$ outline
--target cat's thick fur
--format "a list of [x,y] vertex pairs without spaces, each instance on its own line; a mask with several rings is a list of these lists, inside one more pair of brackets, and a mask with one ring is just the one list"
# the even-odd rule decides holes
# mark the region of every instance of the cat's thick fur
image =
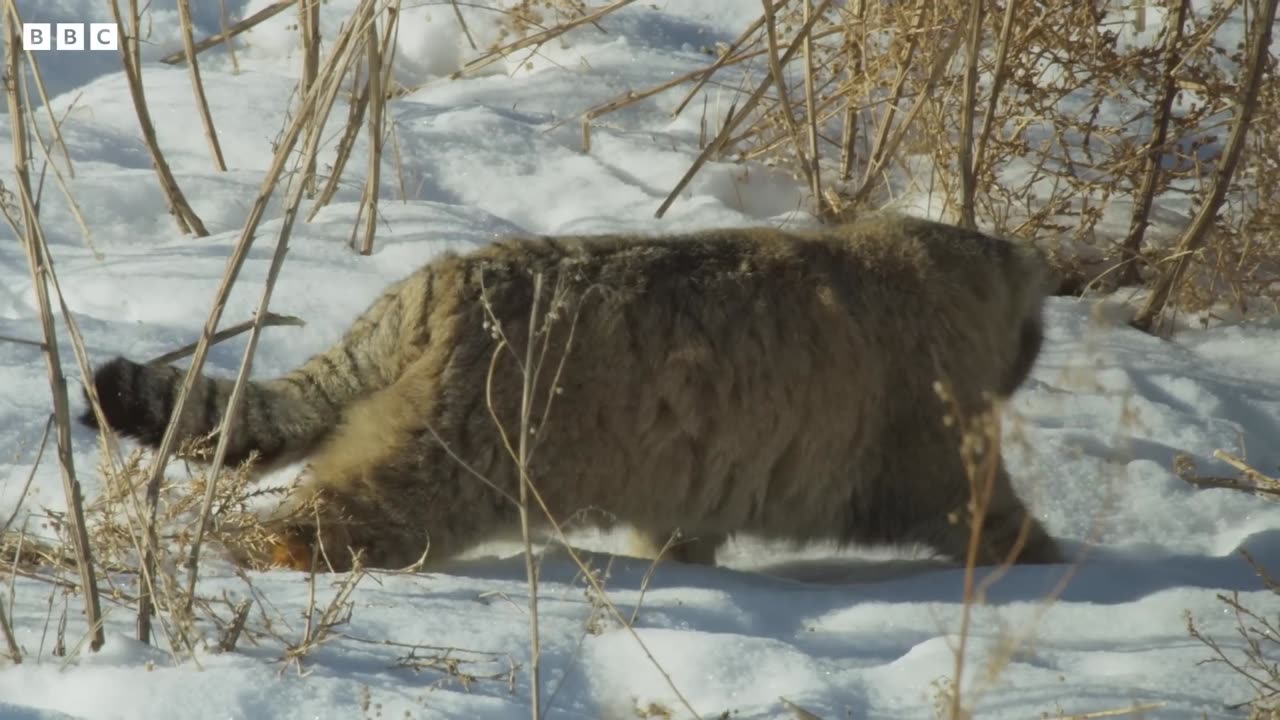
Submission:
[[[853,223],[813,230],[729,229],[655,238],[623,236],[505,239],[468,254],[442,256],[388,289],[335,345],[281,378],[252,381],[234,424],[227,459],[233,463],[256,451],[265,467],[307,457],[309,466],[290,506],[319,499],[319,529],[304,517],[289,521],[290,541],[306,548],[318,537],[336,568],[349,563],[348,549],[362,550],[368,566],[410,565],[430,546],[429,561],[518,530],[516,449],[535,274],[543,276],[532,395],[529,475],[549,509],[561,519],[583,510],[631,525],[655,547],[677,528],[691,541],[674,552],[683,561],[713,562],[716,545],[735,531],[791,541],[834,540],[851,543],[922,543],[962,560],[970,537],[964,509],[971,493],[956,430],[934,382],[949,382],[956,408],[970,416],[1011,395],[1031,371],[1042,341],[1041,305],[1048,286],[1043,259],[1030,248],[957,227],[893,215],[877,215]],[[95,379],[109,425],[149,446],[159,443],[184,371],[117,358],[96,370]],[[1019,562],[1059,562],[1058,546],[1024,508],[1000,462],[984,531],[984,561],[1002,561],[1028,523]],[[183,438],[211,432],[221,419],[232,381],[205,378],[196,383],[181,424]]]

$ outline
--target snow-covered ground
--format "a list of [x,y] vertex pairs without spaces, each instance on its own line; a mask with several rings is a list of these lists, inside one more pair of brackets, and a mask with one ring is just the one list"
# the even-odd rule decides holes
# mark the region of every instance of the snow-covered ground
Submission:
[[[1196,490],[1172,473],[1174,453],[1189,452],[1205,474],[1235,474],[1211,455],[1218,448],[1243,456],[1263,471],[1280,468],[1280,329],[1264,323],[1185,331],[1168,343],[1098,318],[1087,302],[1053,299],[1045,351],[1005,425],[1011,472],[1049,530],[1073,550],[1090,549],[1055,603],[1044,602],[1069,567],[1015,568],[993,585],[973,617],[965,689],[982,688],[979,718],[1026,718],[1157,703],[1148,718],[1232,717],[1225,704],[1248,700],[1251,688],[1187,635],[1185,614],[1231,649],[1235,622],[1215,594],[1239,591],[1242,603],[1273,615],[1279,603],[1235,551],[1242,547],[1280,575],[1280,505],[1227,490]],[[784,174],[760,166],[707,165],[662,221],[652,213],[696,155],[701,104],[672,121],[675,91],[596,121],[591,154],[582,154],[578,115],[589,107],[707,63],[702,49],[733,38],[760,10],[755,0],[659,0],[637,3],[549,45],[537,55],[458,81],[438,80],[472,56],[448,2],[405,6],[395,73],[403,84],[424,87],[389,104],[400,152],[383,166],[379,231],[374,254],[362,258],[348,248],[365,162],[363,135],[336,201],[295,230],[272,309],[306,319],[306,326],[267,329],[255,358],[256,376],[281,373],[331,343],[383,286],[444,249],[477,246],[504,232],[660,231],[727,225],[803,223],[801,186]],[[937,684],[954,674],[952,646],[960,626],[963,571],[912,558],[911,549],[835,553],[821,547],[797,551],[745,540],[731,546],[726,569],[662,565],[645,585],[646,562],[608,555],[617,537],[583,537],[614,601],[628,614],[644,593],[633,634],[601,615],[570,560],[552,550],[543,563],[541,617],[545,717],[612,719],[685,712],[638,639],[703,718],[789,717],[781,696],[826,720],[933,717]],[[494,546],[437,574],[367,576],[355,591],[352,617],[338,636],[303,659],[304,677],[276,662],[284,648],[273,642],[175,664],[168,652],[132,641],[132,612],[106,600],[108,639],[103,651],[66,660],[49,653],[61,603],[44,583],[19,578],[3,601],[27,656],[22,666],[0,665],[0,718],[522,718],[530,715],[528,673],[502,674],[528,657],[527,592],[516,547]],[[172,2],[152,2],[143,78],[161,146],[211,238],[181,236],[165,208],[115,53],[46,53],[39,56],[75,167],[71,187],[93,236],[90,250],[53,179],[45,179],[41,212],[60,278],[94,360],[151,357],[195,340],[287,113],[298,72],[292,9],[237,40],[238,74],[222,48],[201,55],[204,82],[229,171],[215,172],[185,69],[154,61],[180,45]],[[25,498],[20,497],[50,408],[43,361],[36,347],[0,341],[0,516],[64,507],[57,465],[47,453]],[[36,339],[40,331],[23,249],[11,239],[0,243],[0,335]],[[283,571],[252,574],[253,584],[285,639],[301,638],[308,588],[304,575]],[[266,273],[278,219],[265,223],[224,315],[226,325],[251,317]],[[106,20],[101,0],[18,0],[25,21]],[[475,681],[403,666],[412,645],[422,657],[451,648]],[[244,597],[247,588],[224,563],[209,561],[200,594]],[[95,434],[76,428],[75,459],[90,498],[97,492]],[[234,373],[244,337],[211,350],[210,372]],[[459,3],[481,45],[495,34],[494,14]],[[705,104],[714,122],[736,98],[732,88],[711,86]],[[1024,640],[997,678],[985,677],[983,665],[1019,636]],[[322,7],[325,35],[331,38],[352,0],[333,0]],[[217,3],[196,4],[197,35],[218,30]],[[73,596],[66,637],[75,644],[85,631]],[[80,372],[67,351],[63,357],[77,410]],[[268,3],[231,0],[227,11],[240,18]],[[8,115],[2,115],[0,157],[11,157]],[[326,604],[339,579],[321,578],[317,601]],[[347,114],[339,104],[331,129]]]

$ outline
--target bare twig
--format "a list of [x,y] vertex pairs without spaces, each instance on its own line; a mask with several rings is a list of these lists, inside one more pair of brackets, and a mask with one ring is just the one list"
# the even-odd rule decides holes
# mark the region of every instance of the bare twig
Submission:
[[[655,217],[661,218],[703,165],[714,155],[719,154],[734,130],[762,99],[772,84],[772,75],[762,81],[734,115],[727,119],[720,131],[701,153],[671,191],[655,213]],[[804,40],[819,17],[826,11],[832,0],[823,0],[810,17],[799,29],[795,37],[779,60],[779,64],[785,66],[800,48]]]
[[[732,56],[733,51],[736,47],[736,43],[711,66],[688,72],[642,91],[629,91],[623,95],[592,107],[583,113],[582,121],[583,143],[583,153],[590,150],[590,122],[601,116],[618,110],[639,101],[661,93],[671,88],[694,79],[697,79],[696,88],[707,80],[722,66],[745,60],[749,55]],[[788,1],[780,0],[779,6]],[[738,41],[745,39],[746,33]],[[763,17],[758,22],[763,24]],[[678,108],[673,115],[679,113]],[[754,28],[759,29],[757,24]]]
[[1000,96],[1007,79],[1006,68],[1010,49],[1014,15],[1018,4],[1015,0],[1006,0],[1005,10],[1002,20],[1001,29],[996,52],[996,59],[992,74],[990,94],[988,98],[981,128],[973,156],[975,165],[974,176],[986,157],[987,146],[995,125],[995,119]]
[[[91,234],[80,207],[71,190],[67,181],[52,158],[51,153],[39,131],[32,133],[35,141],[34,145],[40,150],[47,167],[52,171],[55,181],[62,193],[71,214],[80,229],[87,248],[98,258],[102,257],[93,244]],[[57,140],[61,142],[60,122],[54,122],[53,131]],[[27,110],[32,129],[36,127],[33,109],[28,105]],[[74,103],[67,107],[68,113]],[[30,59],[30,50],[26,53]]]
[[[300,668],[303,658],[311,651],[333,638],[337,637],[336,628],[346,623],[350,618],[353,605],[350,598],[360,581],[367,574],[361,565],[360,555],[354,556],[351,570],[339,585],[338,590],[318,616],[315,607],[315,569],[318,563],[313,559],[309,581],[309,597],[306,615],[307,620],[302,639],[298,643],[290,645],[281,659],[288,663],[297,663]],[[319,552],[319,544],[312,548],[314,552]]]
[[0,632],[4,637],[10,659],[15,665],[21,664],[23,659],[21,648],[17,642],[4,607],[4,603],[0,601]]
[[1148,712],[1164,707],[1167,702],[1153,702],[1136,704],[1126,708],[1119,708],[1060,716],[1054,718],[1051,720],[1096,720],[1102,718],[1112,718],[1133,715],[1140,718],[1145,717]]
[[[6,12],[3,21],[6,40],[6,62],[5,81],[11,129],[15,178],[23,214],[24,234],[23,239],[44,335],[44,350],[57,431],[57,448],[74,548],[80,572],[81,588],[85,598],[86,619],[92,635],[90,646],[93,651],[100,649],[105,640],[101,622],[101,606],[85,520],[80,485],[76,476],[71,445],[71,421],[65,379],[62,373],[48,287],[48,261],[42,249],[41,230],[30,185],[23,95],[21,85],[20,36],[13,12]],[[8,0],[9,7],[15,0]]]
[[[803,37],[803,52],[805,64],[804,80],[807,127],[807,156],[809,168],[806,173],[813,196],[814,211],[824,215],[825,204],[822,189],[820,167],[818,122],[816,104],[815,70],[813,52],[813,40],[811,32],[806,32]],[[807,24],[813,16],[812,0],[803,0],[804,19]]]
[[[7,342],[31,346],[43,349],[45,346],[45,342],[5,335],[0,335],[0,342]],[[21,235],[20,226],[15,225],[15,235]]]
[[1271,38],[1279,0],[1262,0],[1261,14],[1255,17],[1250,39],[1251,45],[1240,86],[1238,109],[1224,151],[1215,169],[1211,190],[1178,243],[1177,252],[1178,256],[1173,269],[1160,277],[1147,301],[1130,324],[1137,328],[1150,333],[1157,318],[1162,312],[1174,288],[1181,279],[1191,261],[1192,254],[1199,249],[1225,198],[1245,143],[1257,104],[1258,95],[1270,53]]
[[595,22],[607,15],[635,1],[633,0],[614,0],[616,1],[591,13],[566,22],[544,31],[530,35],[493,50],[470,61],[451,75],[451,79],[457,79],[485,67],[505,57],[510,53],[531,46],[540,45],[581,25]]
[[231,652],[235,650],[239,637],[245,626],[252,604],[252,598],[244,598],[235,607],[232,620],[219,640],[219,649],[223,652]]
[[[248,320],[218,331],[212,335],[209,341],[210,346],[218,344],[237,336],[255,327],[255,320]],[[200,341],[197,341],[151,359],[145,363],[149,365],[160,365],[169,364],[193,354]],[[290,326],[301,327],[306,325],[305,321],[298,317],[267,312],[260,324],[261,327],[282,326]]]
[[[982,39],[982,31],[985,14],[985,0],[971,0],[969,8],[966,67],[964,77],[958,161],[960,173],[961,195],[960,226],[972,229],[977,227],[975,207],[977,159],[974,154],[974,117],[976,113],[978,65]],[[1008,0],[1010,7],[1014,2]]]
[[479,49],[470,31],[467,23],[456,0],[450,0],[452,6],[458,23],[472,50],[477,50]]
[[[348,118],[344,132],[338,143],[333,164],[323,187],[318,194],[306,219],[309,223],[331,201],[339,186],[344,171],[358,136],[370,98],[370,86],[367,80],[361,91],[348,106]],[[358,82],[358,72],[353,74],[353,84]]]
[[[366,214],[364,232],[359,248],[360,255],[368,255],[372,252],[377,223],[378,202],[380,195],[380,174],[384,133],[383,128],[383,116],[386,104],[383,85],[383,59],[375,21],[369,25],[365,42],[368,68],[368,87],[367,94],[370,102],[368,120],[369,161],[362,209]],[[394,14],[387,19],[389,25],[395,22]],[[388,26],[388,33],[393,29]]]
[[533,392],[536,379],[534,372],[535,348],[537,344],[538,314],[543,285],[543,275],[539,272],[534,275],[531,307],[523,375],[520,416],[520,436],[517,444],[520,481],[519,496],[519,512],[529,594],[529,622],[531,643],[530,660],[531,710],[532,720],[541,720],[540,691],[540,649],[538,611],[538,571],[532,546],[529,516],[529,488],[531,484],[528,473],[529,451]]
[[215,167],[220,171],[225,171],[226,167],[204,89],[193,40],[192,21],[190,13],[189,0],[177,0],[183,43],[197,105],[214,160]]
[[924,87],[909,110],[891,135],[883,134],[888,132],[888,118],[882,133],[873,150],[871,159],[861,184],[852,194],[852,202],[856,204],[867,197],[883,169],[892,157],[917,115],[924,107],[932,90],[937,84],[956,50],[963,35],[959,28],[955,28],[951,32],[948,42],[935,58],[934,63]]
[[[137,47],[140,30],[140,20],[133,2],[132,25],[127,37],[121,38],[120,47],[123,67],[145,145],[149,152],[169,208],[183,233],[193,233],[199,238],[209,234],[202,222],[191,207],[181,190],[159,146],[153,122],[146,101],[141,76],[141,68]],[[124,32],[126,28],[119,6],[119,0],[109,0],[116,25]]]
[[779,697],[780,703],[798,720],[822,720],[822,718],[800,706],[795,704],[783,697]]
[[1240,472],[1241,476],[1236,478],[1204,476],[1198,474],[1194,461],[1189,455],[1180,454],[1174,458],[1174,469],[1176,474],[1187,483],[1200,488],[1218,488],[1235,490],[1252,494],[1267,499],[1280,499],[1280,478],[1267,475],[1250,465],[1242,458],[1219,449],[1214,451],[1213,457],[1226,463]]
[[[194,44],[193,51],[197,54],[226,41],[229,43],[230,39],[250,29],[264,21],[276,15],[295,4],[294,0],[282,0],[266,7],[246,18],[217,33]],[[186,61],[188,50],[184,49],[163,57],[160,61],[166,64],[176,64]]]
[[[70,176],[75,177],[74,167],[61,132],[61,123],[53,116],[53,107],[50,101],[36,55],[29,49],[24,50],[29,68],[31,68],[41,102],[48,116],[51,131],[54,135],[55,143],[60,148]],[[13,21],[21,27],[22,21],[17,6],[13,3],[6,3],[7,12],[13,13]],[[39,133],[32,123],[37,137],[39,137]]]
[[[660,664],[636,631],[608,596],[596,573],[591,571],[568,540],[563,525],[551,510],[527,472],[528,463],[537,447],[536,443],[526,450],[526,464],[520,467],[522,490],[535,501],[547,522],[571,559],[580,570],[600,601],[610,612],[616,621],[626,629],[653,667],[657,670],[676,697],[694,719],[700,717],[666,670]],[[513,461],[519,462],[520,452],[511,442],[507,431],[497,414],[492,395],[494,375],[497,359],[504,349],[510,349],[514,356],[515,351],[484,296],[484,289],[482,284],[482,300],[485,304],[486,315],[492,323],[498,338],[498,346],[494,352],[486,384],[486,402],[504,448]],[[551,408],[574,338],[581,307],[575,310],[556,370],[551,380],[539,427],[546,427]],[[526,382],[536,387],[536,378],[542,367],[530,368],[531,359],[526,351],[526,357],[515,359],[522,368]],[[494,488],[499,494],[509,498],[509,494],[464,463],[464,468]],[[562,301],[559,291],[553,291],[550,306],[554,310]],[[541,356],[546,357],[546,344],[550,344],[550,333],[545,331],[547,320],[544,316],[544,349]],[[451,456],[456,458],[439,436],[432,433]]]
[[33,481],[42,458],[55,417],[51,413],[47,419],[31,469],[28,473],[22,489],[18,495],[18,502],[2,526],[0,524],[0,535],[7,531],[19,514],[22,506],[22,501],[26,496]]
[[[871,148],[865,173],[861,185],[864,193],[870,190],[873,171],[877,174],[884,161],[885,151],[889,144],[889,134],[893,126],[893,120],[899,110],[917,51],[927,15],[922,4],[918,4],[915,14],[915,21],[912,27],[907,33],[908,43],[902,58],[898,65],[897,72],[887,100],[884,104],[885,110]],[[855,193],[854,202],[859,198],[859,194]]]
[[[299,21],[298,26],[302,41],[303,53],[303,72],[300,92],[305,95],[316,81],[319,70],[319,56],[321,41],[319,22],[319,14],[320,0],[298,0]],[[308,159],[302,171],[302,182],[305,186],[307,197],[313,197],[316,190],[316,179],[317,159],[313,157]],[[312,142],[312,137],[323,133],[324,121],[312,123],[308,128],[307,143]]]
[[[769,0],[763,0],[766,36],[768,44],[768,59],[774,87],[778,98],[778,105],[786,125],[788,135],[794,144],[799,165],[808,185],[812,188],[817,202],[819,191],[813,184],[815,179],[812,173],[813,165],[810,163],[789,95],[786,79],[778,53],[775,10]],[[803,47],[807,50],[809,46],[809,32],[801,35]]]
[[1189,0],[1176,0],[1176,11],[1168,17],[1165,33],[1163,84],[1160,101],[1156,104],[1151,137],[1147,144],[1144,173],[1135,202],[1129,230],[1121,245],[1125,259],[1117,278],[1118,283],[1125,284],[1136,282],[1139,278],[1141,244],[1148,225],[1155,192],[1161,174],[1161,161],[1165,153],[1165,146],[1174,98],[1180,91],[1175,70],[1180,61],[1182,48],[1180,47]]
[[[219,0],[220,18],[220,25],[224,38],[224,42],[229,58],[231,61],[234,74],[239,74],[240,69],[234,46],[230,36],[226,34],[229,25],[228,18],[226,0]],[[197,52],[200,51],[197,46]]]
[[[759,31],[766,19],[763,14],[752,23],[732,42],[712,65],[698,72],[698,80],[672,112],[672,117],[677,117],[692,99],[719,69],[741,58],[737,53],[738,48],[749,38]],[[775,13],[786,5],[790,0],[778,0],[769,9]]]

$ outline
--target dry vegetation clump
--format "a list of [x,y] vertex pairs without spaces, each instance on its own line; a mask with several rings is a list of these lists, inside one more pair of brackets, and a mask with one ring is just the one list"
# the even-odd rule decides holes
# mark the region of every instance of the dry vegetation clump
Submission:
[[[244,631],[248,606],[237,608],[246,598],[186,596],[183,578],[188,571],[187,559],[209,477],[197,470],[189,481],[165,481],[160,491],[155,522],[154,573],[144,576],[143,548],[147,540],[146,486],[150,468],[146,454],[140,450],[127,455],[120,466],[112,469],[105,462],[97,469],[103,479],[102,492],[84,504],[84,522],[92,546],[95,571],[104,600],[119,608],[135,609],[143,593],[152,597],[172,652],[183,655],[200,650],[224,650],[234,647],[234,638]],[[74,526],[63,512],[32,510],[26,522],[0,533],[0,555],[6,568],[16,575],[48,583],[52,592],[74,593],[77,587],[63,576],[79,571],[71,535]],[[276,539],[258,520],[253,506],[282,491],[261,486],[245,464],[220,475],[214,494],[215,500],[207,537],[233,557],[244,553],[247,547],[268,547]],[[196,445],[182,448],[179,457],[192,457],[204,451]],[[228,646],[228,635],[235,624],[235,629]]]
[[[1172,2],[1162,9],[1103,0],[1014,0],[970,3],[952,0],[887,3],[778,0],[763,3],[761,16],[707,68],[684,77],[698,87],[732,70],[754,93],[736,104],[705,144],[703,154],[657,212],[661,216],[705,160],[757,160],[789,168],[810,188],[810,211],[829,219],[927,195],[928,208],[959,223],[1034,240],[1049,252],[1065,274],[1063,291],[1157,283],[1185,256],[1191,263],[1177,272],[1176,306],[1197,311],[1225,302],[1242,311],[1273,307],[1280,294],[1280,245],[1276,222],[1280,101],[1274,57],[1268,52],[1275,0],[1220,0],[1210,3]],[[629,94],[586,112],[585,121],[676,86],[672,83]],[[1149,25],[1145,34],[1135,33],[1136,13]],[[1245,45],[1226,45],[1226,37],[1246,37]],[[1208,216],[1202,224],[1191,220],[1202,208]],[[688,112],[688,94],[675,112]]]
[[[1172,298],[1189,311],[1229,304],[1242,312],[1280,293],[1280,89],[1267,47],[1277,0],[1221,0],[1208,5],[1174,2],[1160,30],[1138,37],[1126,32],[1126,10],[1105,0],[838,2],[831,0],[762,0],[761,13],[705,67],[652,89],[638,89],[584,113],[584,141],[594,118],[685,84],[677,112],[688,112],[695,91],[736,72],[732,85],[748,88],[727,117],[708,126],[702,154],[657,213],[661,215],[706,160],[753,160],[793,169],[809,189],[812,212],[828,221],[926,192],[932,207],[960,223],[1043,242],[1067,275],[1070,291],[1189,277]],[[50,369],[59,465],[65,479],[68,511],[46,512],[0,532],[0,571],[48,583],[51,624],[61,596],[52,654],[67,655],[102,644],[99,593],[112,610],[137,613],[139,640],[152,642],[151,621],[158,618],[174,655],[195,660],[198,650],[233,651],[239,639],[275,641],[289,664],[333,638],[390,646],[400,641],[344,635],[363,570],[344,575],[329,602],[316,604],[314,572],[304,627],[297,633],[259,594],[243,570],[244,595],[199,593],[201,543],[210,542],[233,557],[259,556],[277,541],[254,514],[254,506],[282,490],[258,486],[247,467],[221,468],[222,449],[213,443],[174,448],[171,428],[156,454],[121,457],[104,436],[101,495],[84,501],[71,461],[65,379]],[[262,328],[278,323],[268,307],[294,221],[309,199],[308,220],[332,200],[358,136],[365,132],[372,150],[350,243],[365,255],[373,249],[384,150],[396,146],[386,107],[404,90],[392,84],[400,2],[361,1],[333,39],[320,38],[317,1],[279,2],[212,37],[195,42],[184,9],[184,48],[164,61],[188,63],[215,168],[221,165],[217,136],[200,89],[195,56],[278,12],[296,7],[303,71],[291,116],[275,143],[275,155],[232,253],[174,412],[176,417],[211,345],[228,336],[216,328],[270,199],[283,190],[281,231],[255,319],[238,329],[251,333],[230,404],[238,403]],[[504,58],[522,56],[633,1],[495,0],[487,5],[504,16],[497,39],[454,75],[460,77]],[[0,207],[29,254],[47,338],[41,346],[52,369],[58,367],[53,306],[71,324],[40,227],[38,203],[24,174],[16,189],[0,188]],[[141,128],[180,230],[200,235],[203,228],[164,162],[141,89],[136,3],[126,19],[112,2],[127,34],[120,46]],[[513,681],[519,666],[509,658],[403,643],[402,667],[439,671],[465,685],[480,680]],[[1241,661],[1203,637],[1221,661],[1261,682],[1257,718],[1275,717],[1276,674],[1267,654],[1276,622],[1228,603],[1240,616],[1247,649]],[[592,569],[569,547],[581,571],[591,611],[585,632],[628,632],[657,667],[634,627],[641,603],[624,615],[603,587],[608,573]],[[963,449],[973,480],[973,505],[955,521],[969,523],[977,547],[998,423],[980,418]],[[976,675],[978,690],[993,680],[1023,638],[1016,638],[984,668],[965,667],[969,611],[998,573],[979,583],[970,560],[965,579],[965,603],[951,688]],[[51,142],[25,129],[37,127],[28,88],[6,83],[18,170],[34,170],[33,146],[56,172]],[[526,532],[533,717],[539,717],[538,567]],[[550,411],[551,400],[525,395],[519,428],[504,428],[513,462],[525,469],[533,423]],[[6,78],[40,76],[35,60],[16,51],[16,9],[8,2]],[[326,122],[339,96],[347,100],[347,117],[330,158],[317,163]],[[174,482],[163,473],[171,456],[213,460],[188,481]],[[69,599],[79,595],[91,626],[85,638],[64,638]],[[1243,8],[1251,46],[1224,48],[1219,31]],[[534,479],[521,472],[521,516],[545,511]],[[535,300],[522,366],[536,376],[533,349],[542,339]],[[969,717],[973,699],[949,693],[938,712],[952,718]],[[0,601],[0,639],[11,661],[23,659]],[[1176,233],[1200,206],[1212,211],[1209,222],[1181,239]],[[84,372],[88,357],[73,325],[71,345]],[[693,712],[672,678],[659,668],[682,709]],[[543,326],[555,315],[556,291],[549,288]],[[495,352],[515,352],[504,337]],[[1170,272],[1190,258],[1190,272]],[[651,717],[673,712],[655,705]]]
[[[1212,652],[1201,664],[1222,664],[1247,681],[1256,695],[1251,699],[1232,704],[1231,709],[1247,708],[1249,720],[1280,720],[1280,615],[1273,603],[1268,610],[1246,607],[1241,602],[1237,591],[1229,595],[1220,593],[1216,596],[1234,620],[1236,633],[1234,647],[1224,647],[1223,643],[1201,631],[1189,612],[1186,616],[1187,629],[1190,636],[1203,644]],[[1241,555],[1252,566],[1264,583],[1267,590],[1280,598],[1280,582],[1263,568],[1246,551],[1240,550]]]
[[[1249,720],[1280,720],[1280,613],[1274,610],[1279,603],[1272,603],[1267,610],[1243,605],[1237,590],[1229,594],[1219,593],[1215,595],[1235,621],[1235,641],[1228,644],[1204,633],[1188,611],[1186,615],[1187,630],[1190,636],[1206,646],[1212,653],[1202,664],[1222,664],[1244,679],[1255,691],[1253,699],[1232,703],[1231,709],[1249,708]],[[1175,457],[1175,470],[1183,480],[1198,488],[1221,488],[1247,493],[1265,501],[1280,502],[1280,475],[1264,473],[1241,458],[1218,449],[1213,456],[1239,471],[1238,477],[1203,476],[1197,472],[1193,459],[1188,454]],[[1263,588],[1280,598],[1280,581],[1254,559],[1247,550],[1241,549],[1238,553],[1253,569],[1262,582]]]

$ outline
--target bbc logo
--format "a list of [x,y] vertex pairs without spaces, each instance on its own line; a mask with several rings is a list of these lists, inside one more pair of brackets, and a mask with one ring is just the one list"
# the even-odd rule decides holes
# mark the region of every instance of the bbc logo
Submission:
[[86,43],[89,50],[118,50],[118,26],[114,23],[23,23],[22,31],[23,49],[29,51],[52,50],[86,50]]

